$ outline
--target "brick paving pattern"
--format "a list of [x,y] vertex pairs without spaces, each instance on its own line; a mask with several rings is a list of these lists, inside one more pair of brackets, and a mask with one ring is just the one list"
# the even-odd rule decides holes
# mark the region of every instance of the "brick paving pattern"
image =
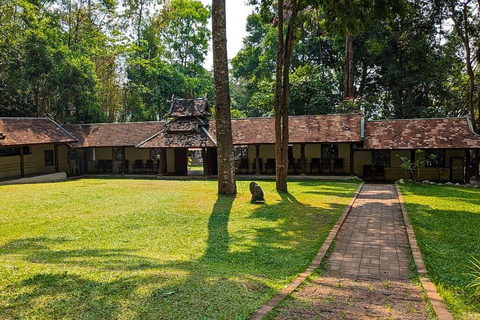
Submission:
[[304,286],[292,294],[293,299],[287,300],[276,309],[275,319],[396,319],[413,320],[429,318],[420,288],[409,280],[409,261],[406,249],[408,238],[394,185],[365,184],[338,234],[335,247],[327,263],[329,270],[320,276],[309,278]]
[[406,232],[394,185],[384,185],[366,184],[359,195],[337,237],[337,243],[329,261],[329,269],[341,275],[367,277],[385,277],[391,279],[407,279],[409,272],[409,261],[406,250],[408,243]]

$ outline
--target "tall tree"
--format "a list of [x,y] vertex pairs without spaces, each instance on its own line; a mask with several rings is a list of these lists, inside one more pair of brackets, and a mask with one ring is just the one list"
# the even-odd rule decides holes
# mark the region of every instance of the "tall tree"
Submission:
[[233,142],[232,136],[230,103],[231,104],[229,81],[226,28],[226,19],[225,0],[212,0],[212,7],[213,11],[212,16],[213,46],[214,71],[215,91],[215,108],[218,166],[218,194],[235,195],[236,191]]
[[288,191],[287,184],[288,167],[289,119],[290,81],[289,83],[290,71],[290,66],[295,42],[294,33],[296,26],[298,14],[303,7],[303,0],[293,0],[286,2],[282,0],[278,0],[278,19],[277,23],[278,35],[278,47],[276,65],[276,80],[274,110],[275,110],[276,160],[276,186],[277,190]]

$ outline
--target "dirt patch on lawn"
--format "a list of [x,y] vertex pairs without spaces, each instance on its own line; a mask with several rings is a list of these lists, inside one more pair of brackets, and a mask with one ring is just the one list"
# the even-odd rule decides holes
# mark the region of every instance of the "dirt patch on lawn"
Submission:
[[396,280],[361,278],[349,278],[329,273],[324,276],[313,279],[295,293],[279,307],[275,311],[275,319],[413,319],[429,319],[425,304],[420,289],[408,280]]

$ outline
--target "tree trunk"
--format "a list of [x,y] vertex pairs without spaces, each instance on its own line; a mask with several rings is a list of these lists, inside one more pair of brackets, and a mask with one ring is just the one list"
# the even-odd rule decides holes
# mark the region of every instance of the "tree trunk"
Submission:
[[278,46],[276,66],[276,84],[274,108],[275,118],[275,133],[276,141],[275,145],[276,157],[276,186],[277,190],[282,190],[286,191],[287,189],[286,177],[283,176],[284,172],[280,170],[280,166],[283,161],[282,150],[283,150],[282,133],[283,132],[282,125],[283,93],[282,79],[284,64],[284,16],[283,9],[284,7],[283,0],[278,0],[278,26],[277,24],[278,32]]
[[288,191],[287,186],[288,166],[289,120],[288,115],[290,90],[289,83],[289,76],[291,60],[294,44],[294,30],[298,12],[302,6],[303,0],[293,1],[289,3],[291,12],[287,29],[286,37],[284,37],[284,0],[278,0],[278,34],[279,46],[277,54],[276,71],[275,111],[276,156],[276,186],[277,190]]
[[346,45],[345,68],[344,91],[345,97],[354,97],[355,92],[354,91],[354,57],[353,40],[353,36],[347,32],[346,39]]
[[225,0],[212,0],[212,25],[213,47],[214,68],[216,124],[218,171],[218,193],[228,195],[236,195],[236,186],[234,168],[234,154],[232,137],[231,116],[230,104],[231,100],[229,86],[228,62],[227,51],[226,22]]

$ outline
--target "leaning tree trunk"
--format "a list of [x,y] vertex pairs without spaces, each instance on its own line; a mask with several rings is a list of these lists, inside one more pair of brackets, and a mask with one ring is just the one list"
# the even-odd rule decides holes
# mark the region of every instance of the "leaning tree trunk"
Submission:
[[345,65],[344,92],[344,96],[347,97],[353,98],[355,93],[354,90],[354,57],[353,40],[353,36],[347,31],[346,38],[346,48]]
[[[476,80],[471,59],[472,49],[470,45],[470,38],[472,31],[468,23],[468,4],[464,2],[461,13],[462,17],[458,16],[453,3],[451,3],[450,6],[451,19],[453,20],[455,29],[464,46],[465,52],[465,63],[469,80],[469,85],[467,93],[467,102],[469,112],[472,122],[473,129],[476,133],[478,129],[475,114],[475,110],[473,101],[475,85]],[[477,180],[479,175],[478,160],[478,150],[475,153],[476,158],[475,163],[475,176]],[[480,111],[480,104],[479,106],[479,113]],[[479,118],[480,120],[480,113]]]
[[234,170],[234,154],[232,137],[231,116],[230,104],[231,100],[229,86],[228,61],[227,52],[226,21],[225,0],[212,0],[212,24],[213,46],[214,70],[215,94],[215,108],[218,166],[218,194],[232,195],[236,194],[236,186]]

